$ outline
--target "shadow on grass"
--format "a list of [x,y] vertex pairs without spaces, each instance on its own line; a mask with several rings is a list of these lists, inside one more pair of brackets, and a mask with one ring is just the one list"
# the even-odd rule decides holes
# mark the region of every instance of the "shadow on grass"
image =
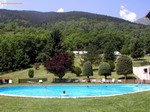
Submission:
[[147,60],[143,58],[139,58],[137,59],[133,59],[133,61],[143,61]]
[[[136,79],[136,77],[132,76],[127,76],[127,80],[130,79]],[[125,77],[123,76],[121,77],[117,79],[125,79]]]

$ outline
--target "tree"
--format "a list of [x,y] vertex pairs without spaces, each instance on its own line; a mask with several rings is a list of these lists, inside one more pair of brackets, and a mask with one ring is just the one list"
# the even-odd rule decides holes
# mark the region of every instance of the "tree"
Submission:
[[57,54],[51,59],[46,60],[44,64],[44,65],[46,68],[48,72],[54,73],[54,76],[55,74],[58,78],[59,76],[59,79],[62,79],[66,72],[70,70],[73,63],[72,57],[71,59],[67,53],[59,53]]
[[144,57],[145,53],[143,49],[141,48],[137,48],[136,50],[131,52],[131,57],[136,59],[139,58]]
[[83,66],[83,75],[87,76],[88,82],[90,82],[89,77],[89,76],[93,76],[93,74],[92,65],[90,61],[88,61],[84,63]]
[[116,67],[116,71],[118,75],[124,75],[125,79],[126,82],[127,76],[127,75],[132,73],[133,71],[132,61],[128,56],[124,55],[120,56],[117,60]]
[[36,40],[33,36],[29,35],[26,35],[22,37],[23,38],[19,40],[20,42],[18,45],[20,46],[24,53],[28,55],[30,59],[30,63],[33,64],[35,63],[35,61],[37,54],[36,44]]
[[72,70],[73,68],[72,72],[76,74],[77,76],[81,76],[79,75],[83,72],[82,71],[80,67],[73,67]]
[[34,63],[34,67],[37,71],[40,67],[40,64],[38,63]]
[[23,50],[21,45],[19,45],[19,41],[18,38],[14,38],[11,34],[10,37],[12,36],[12,38],[2,37],[0,37],[0,68],[1,66],[0,71],[4,72],[2,71],[7,71],[12,70],[10,71],[14,70],[13,71],[18,69],[22,69],[22,68],[24,69],[28,67],[29,67],[30,63],[30,58]]
[[65,48],[64,46],[63,39],[61,32],[58,30],[54,30],[51,34],[52,44],[51,42],[52,46],[53,44],[51,52],[51,56],[53,56],[58,53],[61,52],[63,52]]
[[113,62],[115,60],[114,49],[114,47],[112,43],[110,42],[109,42],[104,49],[104,61],[112,60]]
[[111,74],[111,68],[109,64],[110,63],[105,62],[101,62],[98,70],[98,74],[106,77],[105,78],[106,80],[108,75],[109,77]]
[[83,58],[85,62],[88,61],[89,61],[93,64],[101,63],[100,62],[101,60],[101,56],[100,58],[97,46],[90,44],[86,47],[87,54],[84,55]]
[[129,43],[125,43],[122,48],[121,50],[121,54],[125,55],[129,55],[130,53],[129,47]]
[[17,69],[19,68],[19,69],[23,68],[24,69],[28,68],[30,64],[30,62],[29,64],[30,60],[29,56],[25,53],[24,53],[22,49],[17,49],[14,56],[15,60],[14,66],[13,67]]
[[34,70],[33,69],[29,69],[28,74],[29,78],[33,78],[34,76]]
[[130,53],[132,58],[137,58],[135,59],[139,58],[144,57],[145,53],[144,52],[144,48],[143,41],[139,38],[133,38],[131,41],[130,49]]
[[145,43],[144,41],[145,45],[145,49],[147,55],[148,54],[150,53],[150,41],[149,34],[146,38],[145,36]]
[[47,61],[45,60],[49,58],[49,57],[48,53],[44,52],[42,52],[38,54],[36,58],[36,62],[42,62]]
[[115,66],[114,61],[110,60],[107,61],[109,64],[112,72],[115,68]]
[[46,56],[52,57],[56,54],[58,54],[60,52],[64,52],[66,49],[65,45],[63,41],[63,37],[61,32],[59,31],[61,30],[54,30],[50,33],[50,37],[49,35],[46,40],[47,41],[43,40],[43,44],[41,45],[45,44],[44,47],[44,49],[42,49],[43,53],[38,56],[38,58],[44,60],[42,59],[46,57],[44,56],[48,57]]

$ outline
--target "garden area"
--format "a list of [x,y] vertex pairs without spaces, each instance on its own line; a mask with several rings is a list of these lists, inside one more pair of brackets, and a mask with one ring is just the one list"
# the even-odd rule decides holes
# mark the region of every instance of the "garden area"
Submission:
[[[4,73],[4,74],[0,76],[2,78],[12,79],[14,85],[19,84],[19,79],[35,79],[46,78],[47,80],[48,81],[44,81],[43,84],[54,84],[52,83],[54,79],[58,79],[58,77],[52,73],[48,72],[47,71],[43,65],[41,64],[38,69],[35,69],[34,65],[32,68],[30,68],[22,70],[14,71],[16,72]],[[81,72],[79,76],[76,75],[76,74],[69,71],[70,72],[68,72],[64,75],[63,79],[79,79],[77,80],[83,79],[87,79],[87,76],[82,74]],[[89,77],[91,78],[89,79],[97,79],[102,80],[100,79],[105,78],[105,76],[101,75],[98,74],[98,67],[100,66],[93,66],[94,72],[93,70],[93,75]],[[123,75],[119,75],[114,71],[110,73],[112,74],[107,76],[108,79],[114,79],[112,78],[119,79],[124,79],[124,76]],[[79,66],[81,69],[82,71],[83,67],[81,66],[80,65],[80,57],[76,57],[74,63],[75,66]],[[28,73],[29,73],[30,70],[33,70],[34,72],[34,74],[33,78],[30,78]],[[128,77],[128,79],[136,78],[135,77],[133,74],[129,74]],[[141,62],[143,61],[135,61],[132,63],[136,63],[136,65],[140,63]],[[144,61],[145,60],[149,61],[149,57],[145,57]],[[38,84],[38,80],[37,82],[34,84]],[[29,84],[27,83],[26,83],[24,84]]]

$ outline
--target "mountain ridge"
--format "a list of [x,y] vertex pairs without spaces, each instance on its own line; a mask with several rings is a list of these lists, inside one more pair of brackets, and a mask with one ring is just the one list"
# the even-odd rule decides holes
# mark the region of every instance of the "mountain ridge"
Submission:
[[71,19],[77,19],[83,17],[83,18],[96,19],[105,21],[122,22],[126,22],[131,23],[131,22],[118,18],[105,15],[96,14],[88,12],[77,11],[65,12],[61,13],[55,12],[42,12],[36,11],[20,10],[14,10],[0,9],[0,16],[1,22],[4,21],[6,21],[8,19],[12,20],[17,19],[21,19],[26,20],[32,23],[36,24],[47,23],[53,21],[51,22],[58,20],[62,20],[66,19],[64,20]]
[[146,16],[135,21],[135,23],[140,24],[146,25],[150,25],[150,10]]

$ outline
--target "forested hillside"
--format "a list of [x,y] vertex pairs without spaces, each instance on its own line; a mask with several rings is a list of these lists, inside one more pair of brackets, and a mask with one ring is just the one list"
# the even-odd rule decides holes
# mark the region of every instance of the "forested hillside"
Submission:
[[68,51],[77,50],[86,50],[89,44],[95,46],[99,54],[104,52],[104,50],[110,46],[114,46],[111,49],[120,51],[123,54],[131,54],[136,50],[147,53],[150,53],[150,26],[139,25],[120,19],[112,17],[102,15],[94,14],[83,12],[68,12],[64,13],[48,12],[24,11],[0,10],[0,71],[16,70],[17,69],[25,68],[32,64],[36,62],[42,62],[46,58],[52,56],[53,41],[52,36],[52,32],[56,30],[56,29],[60,31],[63,38],[63,43]]
[[32,25],[37,24],[44,23],[42,24],[52,23],[64,20],[68,20],[72,19],[77,20],[80,18],[95,19],[99,20],[100,21],[108,21],[112,22],[110,21],[119,22],[125,22],[124,20],[112,17],[101,15],[95,14],[84,12],[79,12],[75,11],[63,13],[51,12],[45,12],[29,11],[23,11],[11,10],[7,10],[1,9],[0,12],[1,22],[3,22],[7,20],[13,20],[11,21],[18,20],[24,20],[28,21],[32,23]]

